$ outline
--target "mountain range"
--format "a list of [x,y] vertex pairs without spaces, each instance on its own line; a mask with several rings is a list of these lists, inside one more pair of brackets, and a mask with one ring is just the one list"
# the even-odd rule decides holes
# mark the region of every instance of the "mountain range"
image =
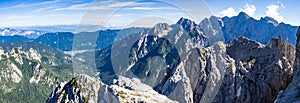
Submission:
[[[271,38],[278,38],[279,36],[284,40],[291,44],[296,45],[296,37],[297,27],[282,23],[278,23],[277,21],[270,17],[263,17],[257,20],[249,16],[246,13],[242,12],[235,16],[230,18],[226,17],[221,18],[213,16],[209,18],[204,19],[198,24],[189,19],[181,18],[176,24],[182,24],[185,31],[188,32],[198,32],[208,40],[202,45],[207,47],[211,45],[216,41],[223,41],[226,43],[230,43],[231,41],[240,37],[246,37],[252,40],[254,40],[266,45],[270,42]],[[89,45],[88,49],[101,49],[113,43],[118,35],[122,38],[134,33],[138,33],[140,31],[145,28],[130,28],[110,30],[101,30],[93,32],[80,32],[75,34],[71,32],[41,32],[35,31],[17,30],[7,28],[0,30],[2,32],[2,36],[0,36],[1,41],[4,42],[16,41],[21,42],[38,42],[42,44],[47,45],[59,49],[63,51],[71,51],[73,47],[77,47],[73,50],[83,50],[87,49],[86,45]],[[77,46],[73,46],[73,40],[76,40],[75,44],[79,42]],[[84,42],[87,44],[80,44]],[[81,39],[87,39],[82,41]],[[101,41],[105,39],[102,43]]]
[[5,29],[0,29],[0,35],[3,36],[14,36],[18,35],[20,36],[24,36],[28,38],[36,38],[41,35],[45,34],[46,32],[39,31],[33,30],[19,30],[8,28],[3,28]]
[[[195,103],[202,102],[244,102],[249,103],[256,102],[260,103],[279,102],[293,102],[298,101],[298,72],[299,37],[300,33],[298,27],[278,22],[270,17],[264,17],[259,20],[256,20],[242,12],[232,18],[226,17],[221,18],[213,16],[198,23],[188,19],[182,18],[175,24],[170,25],[165,23],[159,23],[151,28],[129,28],[113,30],[101,30],[93,32],[81,32],[76,34],[69,32],[49,32],[34,38],[30,38],[23,36],[2,36],[4,42],[0,44],[1,64],[4,68],[0,69],[0,73],[2,73],[0,86],[2,86],[0,100],[5,102],[27,100],[23,102],[39,102],[46,101],[47,103],[60,102],[165,102]],[[38,96],[42,98],[36,100],[33,98]],[[33,89],[38,92],[27,92]],[[27,96],[19,96],[28,93]],[[14,100],[11,98],[18,98]]]

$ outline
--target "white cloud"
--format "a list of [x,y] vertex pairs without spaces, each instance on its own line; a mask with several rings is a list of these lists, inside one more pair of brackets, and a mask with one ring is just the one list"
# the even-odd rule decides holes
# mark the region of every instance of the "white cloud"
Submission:
[[219,13],[221,16],[226,16],[230,17],[238,15],[239,12],[244,12],[250,16],[254,16],[255,10],[256,12],[256,7],[254,5],[244,4],[246,5],[242,8],[239,8],[239,10],[235,10],[234,8],[230,7],[224,10]]
[[267,16],[271,17],[280,22],[284,22],[285,21],[283,17],[283,15],[282,17],[278,11],[279,8],[284,8],[284,6],[280,5],[282,6],[276,5],[269,5],[268,7],[267,5],[267,10],[265,12]]
[[240,13],[241,11],[244,12],[250,16],[253,16],[256,10],[256,7],[253,5],[246,4],[243,9],[240,9]]
[[231,17],[237,15],[237,12],[231,7],[228,8],[220,12],[221,17],[222,16],[226,16]]

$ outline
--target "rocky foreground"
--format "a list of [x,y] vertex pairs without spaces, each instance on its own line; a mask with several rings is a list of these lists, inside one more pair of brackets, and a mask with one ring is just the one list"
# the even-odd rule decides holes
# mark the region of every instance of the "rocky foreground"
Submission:
[[60,84],[52,93],[46,102],[49,103],[63,102],[64,103],[75,102],[84,103],[82,102],[95,103],[115,103],[121,102],[123,103],[132,102],[139,103],[137,102],[171,103],[176,103],[176,102],[167,98],[167,97],[156,92],[149,86],[142,83],[137,79],[131,79],[123,77],[121,77],[117,80],[115,82],[113,85],[108,85],[104,84],[96,78],[90,77],[91,76],[81,74],[73,78],[68,82]]

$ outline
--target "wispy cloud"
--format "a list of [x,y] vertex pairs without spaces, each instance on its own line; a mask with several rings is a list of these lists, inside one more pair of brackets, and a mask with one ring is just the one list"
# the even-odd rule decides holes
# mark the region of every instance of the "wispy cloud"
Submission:
[[67,7],[63,7],[52,10],[55,11],[70,10],[88,10],[86,9],[91,10],[106,10],[118,8],[123,7],[129,5],[135,5],[135,2],[122,2],[106,1],[102,1],[100,2],[95,2],[92,4],[88,3],[76,4],[71,5]]
[[123,7],[128,5],[132,5],[136,3],[137,2],[117,2],[110,4],[106,7],[112,8],[116,8]]
[[40,6],[44,5],[57,3],[59,0],[53,0],[51,1],[47,1],[36,3],[26,3],[20,4],[13,6],[1,8],[0,9],[1,10],[13,9],[20,8],[27,8],[36,6]]
[[59,8],[53,9],[53,11],[57,11],[68,10],[86,10],[89,6],[91,4],[87,3],[82,3],[84,4],[76,4],[66,7]]
[[55,8],[57,8],[57,6],[48,6],[50,7],[40,8],[29,12],[28,14],[33,14],[42,12],[47,10],[51,10]]
[[27,15],[14,15],[12,16],[11,16],[1,19],[5,21],[14,20],[22,20],[31,18],[33,16]]
[[166,7],[130,7],[125,9],[129,10],[176,10],[176,8]]

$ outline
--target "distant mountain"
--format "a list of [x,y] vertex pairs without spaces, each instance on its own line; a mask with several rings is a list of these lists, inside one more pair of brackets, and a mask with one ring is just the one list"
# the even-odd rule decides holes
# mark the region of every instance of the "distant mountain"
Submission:
[[63,51],[82,50],[90,50],[101,49],[108,46],[113,43],[113,42],[123,38],[130,34],[139,32],[143,28],[125,28],[127,29],[117,30],[113,30],[107,29],[109,30],[103,30],[92,32],[82,32],[74,34],[74,33],[69,32],[65,32],[47,33],[45,34],[40,36],[34,40],[32,41],[35,42],[36,42],[56,48]]
[[54,33],[47,33],[43,35],[40,36],[33,41],[36,42],[37,42],[51,47],[56,48],[63,51],[68,51],[72,50],[72,45],[73,41],[72,43],[74,36],[74,34],[70,32],[58,32]]
[[[245,13],[242,12],[238,15],[230,18],[226,17],[221,18],[213,16],[209,18],[205,19],[198,24],[191,20],[186,19],[182,17],[176,24],[182,25],[182,31],[189,33],[189,36],[194,39],[190,42],[196,42],[192,44],[197,44],[197,46],[207,47],[218,41],[224,41],[225,43],[229,43],[233,40],[242,37],[246,37],[252,40],[254,40],[266,45],[269,43],[271,38],[276,38],[280,37],[289,43],[295,45],[297,27],[282,23],[278,23],[277,21],[272,18],[268,17],[264,17],[259,20],[256,20]],[[41,43],[52,47],[57,48],[63,51],[77,50],[92,49],[101,49],[114,42],[117,36],[119,40],[131,34],[137,33],[144,28],[130,28],[110,30],[101,30],[93,32],[81,32],[75,34],[71,32],[56,32],[50,33],[33,31],[17,30],[7,28],[0,30],[2,35],[6,37],[0,37],[1,42],[27,42],[32,41]],[[162,23],[161,26],[157,26],[153,29],[157,29],[152,33],[162,30],[169,28],[169,27]],[[22,35],[20,36],[10,37],[14,35]],[[32,40],[33,37],[38,39]],[[85,26],[82,26],[83,31]],[[200,37],[193,37],[197,35]]]
[[31,30],[23,30],[15,29],[7,28],[3,28],[5,29],[0,29],[0,35],[3,36],[14,36],[18,35],[20,36],[24,36],[28,38],[36,38],[41,35],[45,34],[46,32]]
[[92,32],[100,30],[113,29],[119,29],[121,28],[110,26],[104,26],[106,27],[99,25],[84,25],[78,24],[80,25],[58,25],[42,26],[29,26],[21,27],[23,26],[17,27],[10,27],[10,28],[26,30],[36,30],[40,31],[55,32],[71,32],[73,33],[78,32],[76,33],[81,32]]
[[16,35],[12,36],[0,36],[0,42],[30,42],[34,40],[35,39],[28,38],[24,36]]
[[282,23],[277,24],[279,23],[277,21],[270,17],[266,17],[259,19],[261,20],[256,20],[245,13],[243,12],[242,12],[238,15],[230,18],[228,17],[223,17],[220,21],[220,22],[223,26],[222,28],[223,34],[225,38],[226,43],[228,43],[235,39],[236,39],[243,36],[248,38],[252,40],[254,40],[266,45],[270,42],[271,38],[277,38],[280,36],[286,41],[291,44],[296,45],[296,37],[297,29],[299,29],[295,26],[292,26],[288,24]]

